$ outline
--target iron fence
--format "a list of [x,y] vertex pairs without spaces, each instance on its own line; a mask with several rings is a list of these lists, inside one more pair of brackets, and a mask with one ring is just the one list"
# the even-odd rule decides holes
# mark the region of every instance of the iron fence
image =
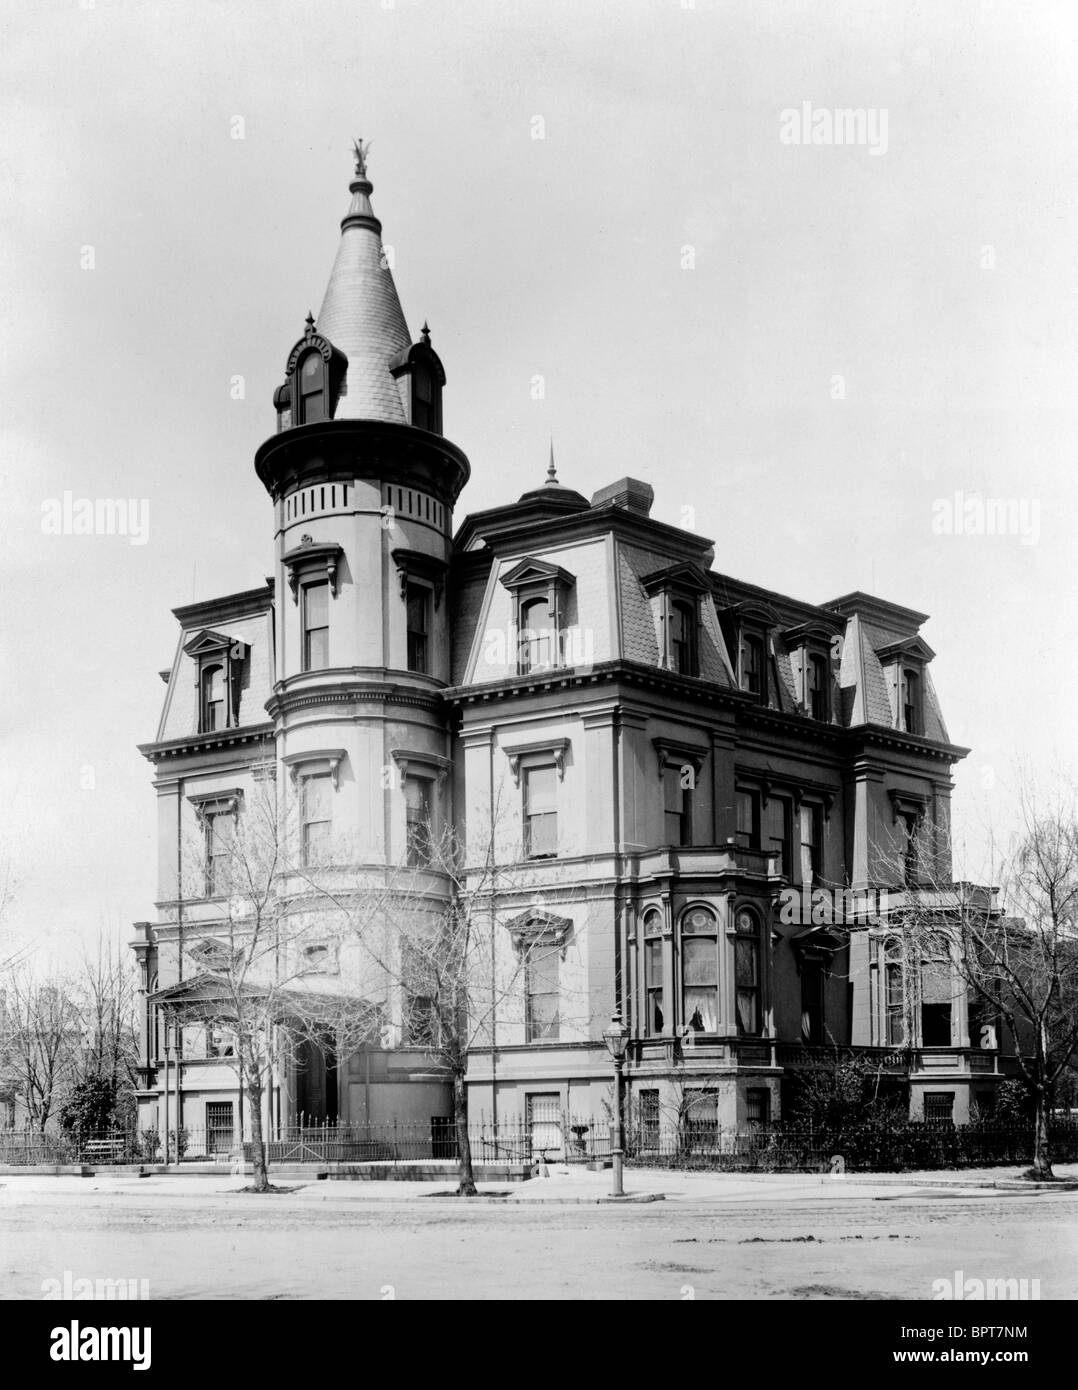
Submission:
[[[840,1130],[796,1126],[776,1123],[745,1130],[724,1129],[708,1123],[690,1123],[677,1126],[633,1125],[626,1136],[628,1159],[637,1165],[735,1171],[796,1172],[861,1171],[883,1172],[1021,1165],[1033,1161],[1033,1126],[953,1125],[910,1121],[905,1123],[852,1126]],[[1049,1139],[1054,1162],[1078,1162],[1078,1124],[1066,1123],[1050,1126]]]
[[[764,1172],[900,1171],[1028,1164],[1032,1158],[1032,1126],[911,1122],[854,1126],[839,1130],[772,1123],[735,1131],[704,1120],[670,1125],[648,1119],[628,1126],[623,1143],[629,1163],[645,1166]],[[0,1166],[25,1166],[150,1164],[168,1161],[229,1163],[240,1156],[251,1162],[255,1150],[249,1131],[240,1139],[231,1128],[212,1124],[208,1127],[182,1127],[166,1136],[155,1130],[62,1131],[0,1130]],[[377,1124],[306,1124],[276,1129],[265,1140],[269,1164],[293,1163],[401,1164],[457,1161],[459,1154],[456,1128],[450,1116],[426,1121],[389,1121]],[[608,1161],[612,1149],[610,1120],[546,1109],[523,1116],[471,1116],[467,1129],[475,1164],[587,1163]],[[1053,1161],[1078,1162],[1078,1121],[1056,1121],[1048,1131]]]

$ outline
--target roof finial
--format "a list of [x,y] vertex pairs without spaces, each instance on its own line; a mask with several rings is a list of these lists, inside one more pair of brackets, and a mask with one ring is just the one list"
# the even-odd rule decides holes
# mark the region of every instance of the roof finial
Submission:
[[353,152],[355,163],[355,173],[357,177],[366,179],[367,175],[366,163],[370,147],[370,141],[365,141],[360,137],[353,140]]
[[430,329],[427,321],[425,320],[421,330],[423,339],[429,346],[430,338]]
[[312,312],[309,310],[305,320],[306,326],[306,332],[305,336],[309,339],[311,338],[315,330],[315,320]]
[[544,486],[560,486],[558,481],[555,467],[552,437],[551,436],[550,445],[549,462],[547,471],[547,475]]

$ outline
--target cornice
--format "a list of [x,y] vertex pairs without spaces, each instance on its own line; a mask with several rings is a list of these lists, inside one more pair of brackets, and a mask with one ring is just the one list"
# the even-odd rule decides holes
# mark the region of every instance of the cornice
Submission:
[[170,757],[207,752],[217,749],[252,743],[262,743],[274,738],[274,726],[271,722],[229,729],[206,734],[195,734],[163,741],[137,745],[138,751],[149,760],[155,763]]

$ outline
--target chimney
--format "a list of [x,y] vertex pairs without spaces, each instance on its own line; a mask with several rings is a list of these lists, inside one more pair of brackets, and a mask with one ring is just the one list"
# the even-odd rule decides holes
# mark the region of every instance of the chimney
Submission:
[[649,516],[654,498],[654,490],[649,484],[630,477],[624,477],[619,480],[598,490],[591,499],[591,505],[595,508],[607,506],[619,507],[638,515]]

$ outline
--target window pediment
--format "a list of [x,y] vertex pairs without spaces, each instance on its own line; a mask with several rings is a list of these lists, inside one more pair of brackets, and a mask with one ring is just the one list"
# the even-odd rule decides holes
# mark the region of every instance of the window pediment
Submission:
[[565,737],[535,740],[503,749],[509,761],[512,775],[516,785],[520,784],[520,764],[523,757],[532,754],[549,754],[558,770],[559,781],[564,779],[564,758],[572,743],[569,739]]
[[429,582],[433,590],[435,611],[439,608],[444,594],[447,566],[444,560],[423,552],[402,548],[394,548],[391,553],[399,575],[401,600],[406,599],[408,582],[414,577]]
[[518,955],[544,947],[557,948],[564,961],[573,926],[572,920],[537,909],[530,909],[520,914],[505,924]]
[[445,780],[452,769],[452,761],[447,758],[423,751],[397,748],[391,750],[390,756],[397,765],[402,780],[411,773],[420,776],[425,773],[434,778],[440,786]]
[[923,819],[928,808],[928,797],[917,793],[890,789],[888,795],[892,808],[893,823],[897,823],[902,816],[912,816],[918,820]]
[[315,543],[309,535],[304,535],[299,545],[286,553],[281,559],[288,571],[288,579],[294,602],[298,603],[300,580],[314,576],[319,578],[324,577],[328,580],[331,594],[337,596],[337,573],[343,548],[336,542]]
[[656,752],[660,778],[668,765],[691,765],[695,774],[699,773],[708,755],[709,750],[706,746],[694,744],[678,740],[657,737],[652,739],[652,744]]
[[187,798],[200,818],[223,813],[236,814],[242,805],[244,793],[239,787],[189,794]]
[[882,664],[899,661],[927,662],[934,658],[935,652],[921,637],[915,636],[889,645],[877,650],[877,656]]
[[302,778],[327,773],[332,776],[334,789],[338,788],[338,768],[347,756],[346,749],[317,749],[285,755],[281,760],[288,769],[293,786]]
[[681,562],[650,573],[641,578],[640,583],[649,596],[664,589],[679,590],[694,595],[711,592],[711,584],[707,575],[700,566],[690,562]]
[[226,652],[235,660],[241,660],[247,656],[248,644],[223,633],[208,629],[203,629],[182,648],[186,655],[195,658],[214,656],[223,656]]
[[499,579],[503,586],[511,590],[518,590],[531,586],[538,588],[556,585],[567,587],[575,584],[575,577],[563,568],[541,560],[527,558],[519,563]]

